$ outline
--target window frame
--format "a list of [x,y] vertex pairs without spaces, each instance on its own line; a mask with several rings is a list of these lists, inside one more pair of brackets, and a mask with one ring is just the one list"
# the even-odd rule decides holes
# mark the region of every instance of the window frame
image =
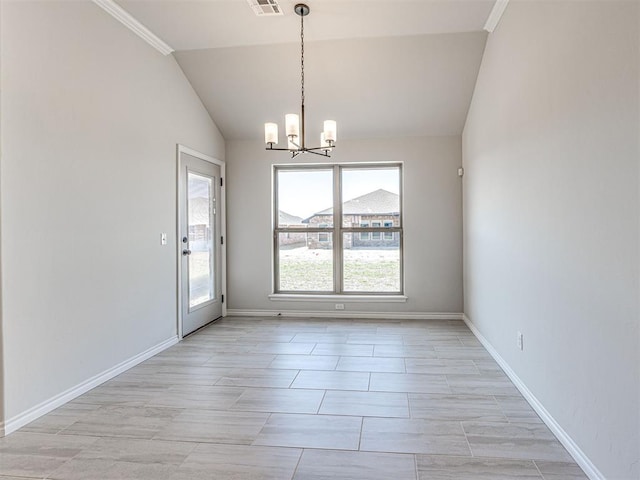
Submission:
[[[273,244],[272,248],[273,258],[272,266],[273,270],[273,295],[281,295],[307,297],[356,296],[373,297],[404,298],[404,270],[403,231],[404,227],[403,162],[382,162],[380,163],[301,164],[279,164],[273,165],[272,176],[272,188],[273,220],[272,224]],[[342,170],[366,169],[384,169],[386,168],[398,168],[399,205],[398,220],[398,226],[385,227],[382,219],[379,227],[360,227],[361,220],[357,226],[344,226],[342,207]],[[309,171],[316,170],[333,171],[333,225],[326,227],[314,227],[302,229],[279,226],[278,185],[278,172],[283,171]],[[331,233],[333,256],[333,291],[281,290],[279,278],[279,237],[281,233],[295,233]],[[344,266],[343,246],[344,235],[349,233],[354,237],[358,235],[368,234],[368,241],[374,232],[379,233],[380,241],[385,241],[385,234],[392,233],[392,242],[397,235],[399,259],[399,291],[345,291],[343,274]],[[374,222],[365,222],[370,224]]]

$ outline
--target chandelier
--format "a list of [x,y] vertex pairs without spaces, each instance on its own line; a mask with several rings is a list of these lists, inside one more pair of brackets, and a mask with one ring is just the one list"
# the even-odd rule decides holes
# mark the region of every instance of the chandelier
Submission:
[[294,9],[295,13],[300,16],[301,20],[300,39],[301,37],[301,114],[290,113],[285,115],[285,129],[288,142],[287,148],[274,148],[278,143],[278,124],[274,123],[265,123],[265,141],[267,150],[284,151],[291,152],[293,158],[302,153],[310,153],[323,156],[330,157],[329,153],[335,145],[337,130],[336,122],[333,120],[325,120],[321,135],[319,147],[307,147],[305,140],[305,102],[304,75],[304,17],[309,14],[310,8],[305,4],[297,4]]

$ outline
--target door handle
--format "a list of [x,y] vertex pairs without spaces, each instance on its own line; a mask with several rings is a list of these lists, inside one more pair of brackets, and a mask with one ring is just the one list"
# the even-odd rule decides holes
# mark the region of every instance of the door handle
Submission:
[[186,249],[182,251],[183,256],[187,256],[191,254],[192,253],[190,249]]

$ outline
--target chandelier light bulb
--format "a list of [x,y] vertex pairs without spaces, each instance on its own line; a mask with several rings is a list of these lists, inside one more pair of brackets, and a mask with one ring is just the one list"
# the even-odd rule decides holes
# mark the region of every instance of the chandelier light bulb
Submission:
[[285,114],[285,125],[286,135],[289,137],[293,136],[298,139],[299,135],[299,114]]
[[336,142],[337,136],[337,126],[336,121],[332,120],[325,120],[324,123],[324,130],[325,140],[328,142]]
[[278,144],[278,125],[275,123],[265,123],[265,143],[270,144]]
[[326,151],[331,151],[332,149],[331,145],[327,141],[325,136],[325,132],[322,132],[321,135],[320,142],[320,146]]

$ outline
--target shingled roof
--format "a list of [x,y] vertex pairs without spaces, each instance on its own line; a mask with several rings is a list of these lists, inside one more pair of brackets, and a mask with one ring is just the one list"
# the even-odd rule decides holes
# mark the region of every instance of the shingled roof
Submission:
[[279,220],[278,224],[281,225],[288,225],[301,224],[303,219],[302,218],[288,213],[281,210],[279,210]]
[[[382,189],[379,189],[374,191],[347,201],[343,203],[343,214],[352,215],[382,215],[399,214],[399,195]],[[302,222],[308,223],[308,220],[316,216],[333,214],[333,208],[329,208],[316,213]]]

